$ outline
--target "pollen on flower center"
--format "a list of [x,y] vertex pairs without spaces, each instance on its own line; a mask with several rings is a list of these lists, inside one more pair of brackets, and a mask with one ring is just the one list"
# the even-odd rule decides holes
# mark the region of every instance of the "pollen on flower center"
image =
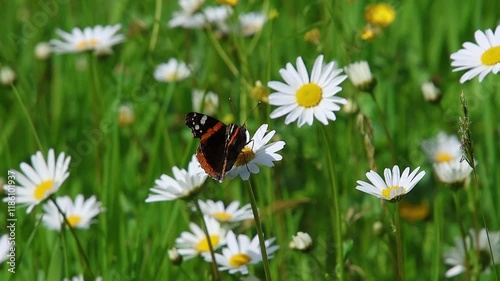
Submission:
[[394,186],[391,186],[384,189],[381,193],[384,197],[390,200],[394,199],[399,196],[406,194],[406,190],[405,188],[398,185]]
[[35,187],[34,196],[37,200],[42,200],[46,197],[46,193],[51,190],[54,184],[54,181],[52,180],[48,180],[44,181]]
[[232,217],[233,216],[225,212],[215,212],[211,215],[219,221],[229,221]]
[[229,260],[229,264],[233,267],[239,267],[243,265],[247,264],[251,261],[251,257],[248,255],[243,253],[239,253],[237,254],[232,256]]
[[164,80],[168,81],[172,81],[179,80],[177,79],[181,76],[176,72],[171,72],[166,75],[166,79]]
[[250,147],[246,146],[242,149],[242,150],[237,159],[237,160],[234,165],[236,167],[247,164],[248,163],[254,158],[255,158],[255,154],[253,150]]
[[485,65],[491,66],[496,64],[499,63],[500,63],[500,46],[495,46],[490,48],[483,53],[481,57],[481,62]]
[[440,152],[442,153],[437,153],[435,156],[435,161],[439,163],[443,163],[452,161],[453,160],[453,156],[449,153],[445,152]]
[[[210,251],[208,241],[205,236],[205,238],[201,239],[199,243],[197,244],[196,249],[197,252],[206,252]],[[217,235],[209,235],[211,243],[214,248],[218,245],[219,241],[219,236]]]
[[67,216],[67,219],[69,223],[72,227],[75,227],[81,220],[81,216],[77,215],[70,215],[72,216]]
[[322,98],[322,88],[316,84],[314,83],[308,83],[299,88],[296,93],[297,103],[301,106],[308,108],[317,106],[321,100]]

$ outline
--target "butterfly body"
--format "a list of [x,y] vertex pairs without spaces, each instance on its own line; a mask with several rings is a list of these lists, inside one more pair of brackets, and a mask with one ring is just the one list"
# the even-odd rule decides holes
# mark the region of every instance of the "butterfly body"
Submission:
[[200,143],[197,149],[196,156],[201,166],[209,176],[218,181],[222,182],[226,174],[233,166],[247,141],[245,125],[241,126],[234,124],[225,124],[217,119],[201,113],[191,112],[186,115],[185,124],[191,129],[194,138],[200,138]]

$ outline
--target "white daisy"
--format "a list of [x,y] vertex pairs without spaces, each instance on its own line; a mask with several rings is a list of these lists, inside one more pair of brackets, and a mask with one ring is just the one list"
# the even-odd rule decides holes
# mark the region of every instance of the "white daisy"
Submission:
[[406,168],[401,175],[398,165],[394,165],[392,171],[387,168],[384,171],[385,182],[373,169],[365,174],[371,183],[369,183],[359,180],[357,181],[358,185],[356,189],[372,195],[384,200],[388,200],[392,202],[401,200],[404,195],[410,192],[417,183],[422,179],[425,174],[425,170],[417,174],[420,167],[418,167],[410,174],[410,168]]
[[213,217],[221,223],[234,223],[239,222],[250,219],[253,219],[253,215],[252,210],[250,204],[246,204],[239,209],[240,203],[239,201],[232,201],[226,208],[221,200],[216,202],[212,200],[203,201],[199,200],[200,207],[203,214]]
[[450,162],[436,163],[433,164],[434,171],[441,182],[449,184],[463,184],[467,180],[473,169],[472,168],[467,161],[456,158]]
[[[199,226],[193,223],[188,224],[192,232],[182,232],[180,237],[175,240],[176,246],[178,253],[186,259],[190,259],[199,255],[201,255],[205,257],[210,256],[210,252],[208,240],[203,231]],[[225,244],[226,231],[215,218],[207,216],[203,216],[206,224],[212,246],[214,250]]]
[[364,61],[359,61],[361,62],[356,62],[351,64],[344,68],[344,70],[355,87],[365,91],[371,91],[375,85],[376,81],[371,72],[368,62]]
[[[255,236],[251,241],[248,236],[241,234],[236,237],[233,231],[229,230],[226,237],[227,247],[222,249],[222,254],[215,253],[215,257],[216,261],[219,266],[219,270],[223,271],[228,270],[231,275],[241,271],[242,274],[248,274],[248,265],[259,263],[262,259],[258,236]],[[279,246],[276,245],[272,246],[272,244],[276,238],[272,238],[265,241],[266,251],[268,258],[273,258],[272,254],[278,250]],[[211,261],[211,256],[206,256],[206,261]]]
[[0,264],[7,260],[10,249],[9,243],[8,236],[7,234],[3,234],[0,238]]
[[348,77],[341,74],[343,70],[336,68],[334,61],[323,66],[323,55],[319,55],[315,62],[310,77],[301,56],[297,58],[297,69],[290,63],[287,64],[285,69],[280,69],[280,73],[286,83],[275,81],[269,81],[268,86],[276,91],[269,96],[269,103],[279,107],[271,113],[270,117],[274,119],[286,115],[285,124],[290,124],[298,119],[298,128],[305,124],[312,125],[314,118],[318,119],[322,123],[327,125],[329,120],[337,120],[334,111],[340,111],[340,104],[346,104],[347,100],[343,98],[334,96],[343,89],[339,85]]
[[111,52],[111,47],[124,41],[125,40],[125,36],[121,34],[116,34],[121,28],[120,23],[112,26],[104,26],[98,25],[94,27],[87,27],[82,30],[79,28],[75,28],[69,33],[57,29],[56,32],[63,40],[53,39],[49,42],[52,46],[52,51],[58,53],[76,53],[91,50],[95,51],[98,53],[107,53]]
[[[84,278],[82,274],[74,276],[69,279],[68,278],[64,278],[63,281],[84,281]],[[98,276],[99,277],[96,277],[95,281],[101,281],[103,280],[102,277]]]
[[240,26],[241,31],[244,36],[250,36],[260,32],[263,28],[263,27],[267,20],[267,16],[264,14],[260,12],[251,12],[246,14],[242,14],[239,16]]
[[304,252],[306,252],[312,249],[313,243],[311,236],[307,233],[303,232],[298,232],[297,235],[292,236],[292,240],[289,244],[289,248]]
[[180,169],[175,166],[172,169],[175,179],[164,174],[154,182],[156,184],[153,188],[149,188],[151,193],[145,201],[146,203],[162,201],[169,201],[177,199],[187,199],[197,193],[208,176],[201,167],[195,155],[194,154],[188,166],[188,170]]
[[450,162],[456,159],[461,159],[463,154],[461,150],[461,143],[456,135],[448,135],[443,132],[439,132],[437,136],[433,139],[426,140],[422,141],[421,146],[427,157],[431,162],[436,163]]
[[[89,228],[93,218],[103,211],[102,204],[96,200],[95,196],[91,196],[89,199],[85,200],[83,195],[80,194],[76,196],[74,203],[69,196],[59,197],[55,199],[57,204],[65,215],[72,228],[87,229]],[[65,225],[64,218],[60,213],[54,202],[50,201],[43,206],[44,212],[42,222],[50,229],[60,231],[62,225]]]
[[39,42],[35,47],[35,56],[36,58],[41,60],[45,60],[49,58],[52,52],[52,47],[51,49],[50,43],[46,42]]
[[[462,238],[460,237],[455,238],[455,243],[454,247],[444,254],[445,264],[452,266],[445,274],[446,278],[451,278],[465,272],[466,268],[466,256],[468,251],[477,250],[480,257],[479,261],[482,272],[488,274],[493,264],[493,259],[497,265],[500,261],[500,232],[487,232],[486,229],[481,229],[477,235],[474,230],[470,230],[469,234],[466,238],[466,243],[467,251],[463,245]],[[490,249],[491,244],[491,252],[493,253],[493,257],[491,256]],[[489,241],[487,240],[489,235]]]
[[196,89],[195,88],[192,92],[192,97],[193,109],[194,111],[203,112],[208,115],[214,115],[217,109],[219,104],[218,95],[215,93],[210,91],[206,92],[202,90]]
[[[59,153],[57,160],[55,158],[54,150],[49,149],[47,163],[39,150],[35,155],[31,156],[32,167],[25,163],[21,163],[20,166],[22,173],[15,170],[12,171],[16,174],[16,179],[19,185],[16,188],[16,202],[20,204],[28,206],[27,213],[30,213],[34,207],[57,191],[69,175],[68,169],[71,158],[70,156],[66,157],[64,153]],[[4,186],[4,189],[7,190],[8,186]],[[4,198],[4,202],[6,202],[6,198]]]
[[428,82],[424,82],[421,86],[421,90],[425,100],[431,102],[436,102],[440,100],[441,96],[441,92],[439,88],[431,81],[426,81]]
[[3,85],[8,85],[6,86],[12,85],[15,81],[17,77],[16,78],[16,74],[12,68],[8,66],[5,66],[1,67],[0,65],[0,83]]
[[206,21],[205,16],[201,13],[190,14],[183,11],[178,11],[173,14],[171,19],[169,20],[168,25],[169,28],[181,27],[187,29],[197,29],[201,28],[205,25]]
[[204,4],[205,0],[179,0],[178,3],[181,8],[182,11],[187,13],[189,14],[193,14],[200,10],[201,6]]
[[234,10],[230,7],[226,6],[212,6],[204,8],[203,13],[205,16],[207,22],[213,24],[218,23],[225,22],[230,15],[232,15],[233,11]]
[[164,63],[157,66],[154,72],[154,76],[157,81],[162,82],[168,82],[184,80],[191,75],[191,71],[189,66],[185,63],[181,61],[178,61],[174,58],[170,58],[167,63]]
[[477,44],[467,42],[462,45],[464,47],[450,56],[452,60],[451,66],[454,67],[453,72],[465,70],[469,70],[460,78],[460,83],[463,83],[479,75],[479,82],[482,82],[486,75],[490,73],[497,74],[500,70],[500,25],[496,27],[495,32],[490,29],[486,30],[485,32],[478,30],[474,34]]
[[[239,175],[244,180],[248,180],[251,173],[255,174],[259,173],[260,169],[258,165],[263,165],[269,167],[274,167],[274,161],[280,161],[283,157],[276,153],[285,146],[285,142],[283,141],[272,142],[267,144],[275,134],[275,130],[266,133],[268,126],[267,124],[262,124],[259,128],[252,139],[242,150],[232,169],[226,174],[232,179]],[[250,138],[247,130],[247,140]]]

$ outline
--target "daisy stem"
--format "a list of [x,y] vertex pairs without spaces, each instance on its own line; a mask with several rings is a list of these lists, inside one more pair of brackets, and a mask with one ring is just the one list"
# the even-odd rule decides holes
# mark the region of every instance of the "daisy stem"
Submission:
[[[461,214],[460,210],[462,207],[460,204],[459,196],[458,192],[453,192],[453,197],[455,205],[457,219],[459,224],[461,235],[462,246],[465,252],[467,253],[467,249],[468,249],[466,240],[467,236],[463,223]],[[470,256],[466,253],[464,258],[465,268],[465,280],[469,281],[473,279],[471,279],[470,264]]]
[[91,268],[90,263],[88,258],[74,229],[71,225],[67,218],[65,213],[62,210],[53,197],[49,197],[49,200],[52,201],[58,210],[58,211],[62,216],[65,223],[68,227],[74,238],[77,244],[78,250],[80,255],[83,259],[87,270],[90,276],[90,279],[95,279],[95,276]]
[[159,32],[159,28],[161,19],[162,0],[156,0],[155,3],[155,10],[154,23],[150,42],[149,49],[150,55],[154,51],[156,44]]
[[[93,53],[89,53],[90,68],[91,94],[93,114],[93,129],[98,132],[102,133],[100,129],[101,110],[102,106],[100,98],[100,76],[98,72],[97,61],[97,57]],[[96,184],[99,184],[101,177],[101,169],[102,171],[100,156],[101,158],[100,147],[102,141],[96,141],[94,149],[95,153]]]
[[237,77],[239,76],[239,72],[238,70],[224,50],[222,48],[213,31],[209,26],[208,29],[207,33],[210,41],[217,52],[234,76]]
[[374,95],[374,93],[370,93],[373,99],[376,106],[378,115],[381,120],[387,140],[388,144],[391,154],[391,159],[394,165],[396,162],[395,152],[392,140],[383,111]]
[[343,254],[342,233],[342,229],[338,190],[336,182],[336,175],[333,162],[331,151],[330,149],[331,143],[328,138],[326,126],[321,126],[324,139],[324,146],[326,149],[327,158],[329,170],[329,175],[332,187],[331,192],[328,192],[329,198],[333,203],[333,208],[334,209],[330,208],[330,215],[332,220],[331,224],[335,242],[336,250],[336,257],[338,280],[344,280],[344,267]]
[[202,227],[203,231],[205,234],[209,248],[212,261],[212,265],[213,277],[214,280],[220,280],[220,277],[215,257],[214,250],[209,232],[206,223],[204,219],[203,213],[200,206],[197,198],[194,198],[193,201],[197,210],[200,214],[202,219]]
[[395,228],[396,234],[396,243],[397,265],[397,276],[398,276],[397,280],[402,281],[404,280],[404,257],[402,241],[402,230],[400,221],[399,206],[399,202],[397,202],[393,205],[395,206],[394,213]]
[[38,136],[37,132],[35,128],[32,120],[31,117],[28,112],[26,107],[22,100],[20,95],[17,89],[14,85],[12,85],[12,89],[23,111],[25,115],[31,130],[36,143],[40,150],[43,151],[43,147]]
[[271,276],[270,272],[268,259],[262,227],[260,218],[257,206],[257,204],[254,192],[253,187],[250,180],[247,181],[248,192],[250,197],[250,201],[255,222],[257,230],[261,252],[263,263],[265,274],[265,281],[271,281]]

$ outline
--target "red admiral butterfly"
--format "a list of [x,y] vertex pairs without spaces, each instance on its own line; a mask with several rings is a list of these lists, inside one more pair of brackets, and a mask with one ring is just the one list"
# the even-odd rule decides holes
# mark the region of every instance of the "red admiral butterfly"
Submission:
[[233,166],[242,150],[247,143],[246,132],[246,125],[240,126],[233,124],[227,125],[220,121],[210,116],[195,112],[191,112],[186,115],[185,124],[190,128],[193,134],[194,138],[200,138],[200,143],[197,149],[196,156],[201,166],[209,176],[218,181],[222,182],[226,174]]

